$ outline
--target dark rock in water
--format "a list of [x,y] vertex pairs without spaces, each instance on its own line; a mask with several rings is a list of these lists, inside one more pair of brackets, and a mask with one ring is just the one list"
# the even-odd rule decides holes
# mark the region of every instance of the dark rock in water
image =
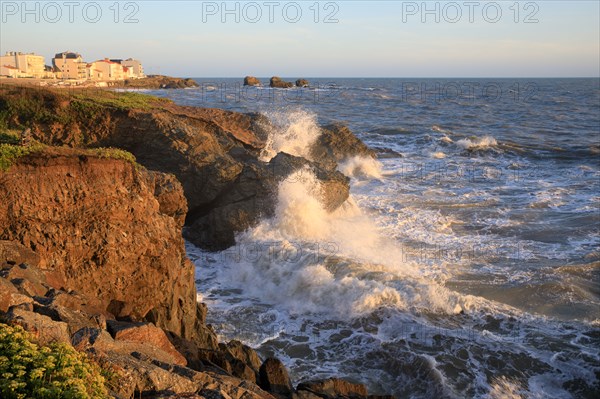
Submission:
[[295,85],[298,87],[309,87],[309,84],[308,80],[304,79],[298,79],[297,81],[296,79]]
[[366,387],[361,384],[356,384],[337,378],[330,378],[321,380],[311,381],[300,383],[297,387],[297,392],[308,391],[322,398],[332,399],[340,397],[351,398],[366,398],[368,394]]
[[221,250],[235,244],[234,236],[236,232],[241,232],[254,225],[263,217],[269,217],[273,215],[275,208],[279,184],[292,173],[306,166],[312,170],[321,184],[321,200],[325,208],[329,211],[333,211],[347,199],[349,194],[349,179],[338,171],[332,169],[327,170],[303,158],[296,157],[285,153],[280,153],[268,163],[255,161],[247,163],[239,175],[226,192],[211,204],[211,209],[204,215],[198,218],[185,232],[186,238],[198,245],[211,250]]
[[293,387],[286,368],[280,360],[275,358],[268,358],[262,365],[260,369],[260,377],[259,386],[263,389],[271,393],[287,396],[291,396],[293,393]]
[[244,86],[260,86],[262,85],[259,79],[253,76],[246,76],[244,79]]
[[270,79],[270,87],[275,88],[290,88],[294,86],[293,82],[289,82],[283,81],[280,77],[274,76]]
[[329,169],[335,169],[338,162],[343,161],[348,158],[354,156],[359,156],[375,158],[376,156],[375,152],[354,135],[349,128],[341,124],[331,124],[324,126],[321,130],[321,134],[311,148],[311,155],[312,159]]

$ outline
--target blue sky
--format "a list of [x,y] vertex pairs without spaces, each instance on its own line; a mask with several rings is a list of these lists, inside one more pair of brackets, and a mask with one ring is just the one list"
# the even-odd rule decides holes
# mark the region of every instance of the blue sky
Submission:
[[48,64],[53,53],[68,50],[80,52],[87,61],[103,58],[139,58],[144,64],[147,72],[196,77],[237,77],[246,75],[304,77],[545,77],[600,76],[600,1],[455,1],[415,1],[257,1],[253,2],[151,1],[120,2],[110,1],[74,1],[70,7],[62,0],[54,2],[26,2],[1,0],[0,52],[13,51],[34,52],[44,55]]

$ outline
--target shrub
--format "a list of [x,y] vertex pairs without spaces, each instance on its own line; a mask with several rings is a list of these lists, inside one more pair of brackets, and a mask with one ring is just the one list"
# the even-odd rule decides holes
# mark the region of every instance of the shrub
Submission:
[[33,342],[31,335],[18,326],[12,327],[5,324],[0,324],[0,397],[7,399],[38,398],[56,399],[61,398],[107,398],[108,396],[99,367],[88,359],[86,355],[78,352],[68,345],[55,343],[48,346],[39,346]]
[[29,154],[41,151],[46,147],[42,144],[38,143],[34,143],[28,146],[23,146],[12,144],[2,143],[0,146],[0,171],[5,171],[9,169],[15,162],[18,158]]
[[128,151],[117,148],[109,147],[102,147],[91,150],[94,154],[101,158],[106,158],[123,160],[131,163],[137,166],[136,159],[134,155]]

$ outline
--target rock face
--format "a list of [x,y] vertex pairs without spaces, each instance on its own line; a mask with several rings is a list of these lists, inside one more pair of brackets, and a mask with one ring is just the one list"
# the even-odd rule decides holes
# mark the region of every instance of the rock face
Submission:
[[275,88],[290,88],[294,86],[293,82],[289,82],[283,81],[280,77],[274,76],[270,78],[270,87]]
[[262,85],[259,79],[253,76],[246,76],[244,79],[244,86],[260,86]]
[[[321,185],[321,199],[327,209],[335,210],[348,196],[348,179],[335,170],[336,161],[358,153],[370,154],[350,132],[341,128],[325,128],[323,136],[313,147],[312,161],[280,153],[267,163],[258,160],[265,143],[264,117],[217,110],[182,107],[153,99],[138,109],[124,105],[131,96],[103,92],[98,101],[85,98],[85,92],[71,98],[59,92],[16,88],[0,93],[0,105],[8,111],[8,121],[13,125],[30,125],[35,139],[56,146],[20,158],[6,171],[0,171],[0,320],[22,325],[42,343],[61,341],[89,354],[101,366],[118,376],[115,397],[190,397],[248,399],[273,399],[272,395],[259,388],[257,383],[277,396],[295,396],[286,368],[276,358],[262,362],[255,351],[237,341],[218,344],[214,330],[205,324],[207,307],[196,302],[193,264],[186,257],[181,231],[185,221],[198,244],[230,245],[235,231],[248,227],[273,210],[275,193],[281,180],[303,167],[312,170]],[[74,147],[116,146],[134,152],[139,162],[150,170],[116,156]],[[306,387],[297,394],[312,395],[330,391],[327,384]],[[342,396],[360,391],[335,382],[332,388]],[[30,109],[45,110],[33,114]]]
[[[207,328],[198,324],[194,268],[186,256],[181,231],[186,202],[180,184],[171,177],[146,172],[126,161],[96,158],[85,155],[50,153],[24,158],[7,172],[0,174],[0,238],[21,243],[40,257],[39,266],[46,273],[49,286],[76,291],[88,299],[86,309],[111,317],[136,321],[150,320],[162,328],[210,348],[216,347],[216,339],[210,334],[197,334]],[[29,294],[43,295],[42,291],[33,289]]]
[[[221,110],[179,106],[162,101],[152,103],[150,107],[125,109],[110,107],[92,99],[70,98],[49,90],[15,90],[0,96],[7,104],[27,96],[35,106],[45,107],[61,118],[51,124],[46,120],[31,120],[22,115],[15,116],[12,120],[20,125],[31,125],[34,138],[50,145],[119,147],[133,152],[138,162],[149,169],[172,174],[181,182],[189,209],[186,216],[186,236],[196,244],[206,249],[218,250],[232,245],[236,233],[256,224],[261,216],[267,216],[272,213],[278,183],[296,168],[307,165],[313,169],[322,183],[324,206],[332,211],[348,197],[348,181],[335,170],[337,161],[348,155],[370,151],[348,129],[340,126],[326,128],[312,150],[314,162],[282,155],[267,163],[257,160],[268,138],[268,120],[259,114],[243,114]],[[177,193],[172,190],[174,178],[159,174],[156,195],[161,201],[161,212],[168,212],[178,223],[184,218],[185,211],[178,208]],[[59,121],[70,120],[68,125]]]
[[309,84],[308,80],[304,79],[298,79],[297,81],[296,79],[295,85],[298,87],[309,87]]

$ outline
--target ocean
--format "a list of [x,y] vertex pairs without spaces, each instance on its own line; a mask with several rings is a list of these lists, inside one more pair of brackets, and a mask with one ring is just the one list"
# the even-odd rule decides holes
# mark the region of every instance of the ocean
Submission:
[[280,184],[276,216],[237,236],[237,245],[220,253],[207,253],[187,243],[188,256],[196,263],[199,299],[208,304],[208,319],[223,340],[237,339],[257,349],[262,356],[277,356],[289,367],[293,381],[337,376],[367,384],[370,393],[390,393],[402,398],[600,398],[600,79],[309,79],[313,87],[290,90],[242,87],[242,79],[198,78],[199,88],[148,91],[181,104],[266,114],[275,125],[263,158],[268,161],[278,150],[305,156],[307,145],[319,135],[318,124],[341,122],[378,153],[377,161],[356,157],[341,163],[340,170],[351,177],[351,197],[339,210],[327,214],[318,199],[318,183],[309,170],[300,170]]

